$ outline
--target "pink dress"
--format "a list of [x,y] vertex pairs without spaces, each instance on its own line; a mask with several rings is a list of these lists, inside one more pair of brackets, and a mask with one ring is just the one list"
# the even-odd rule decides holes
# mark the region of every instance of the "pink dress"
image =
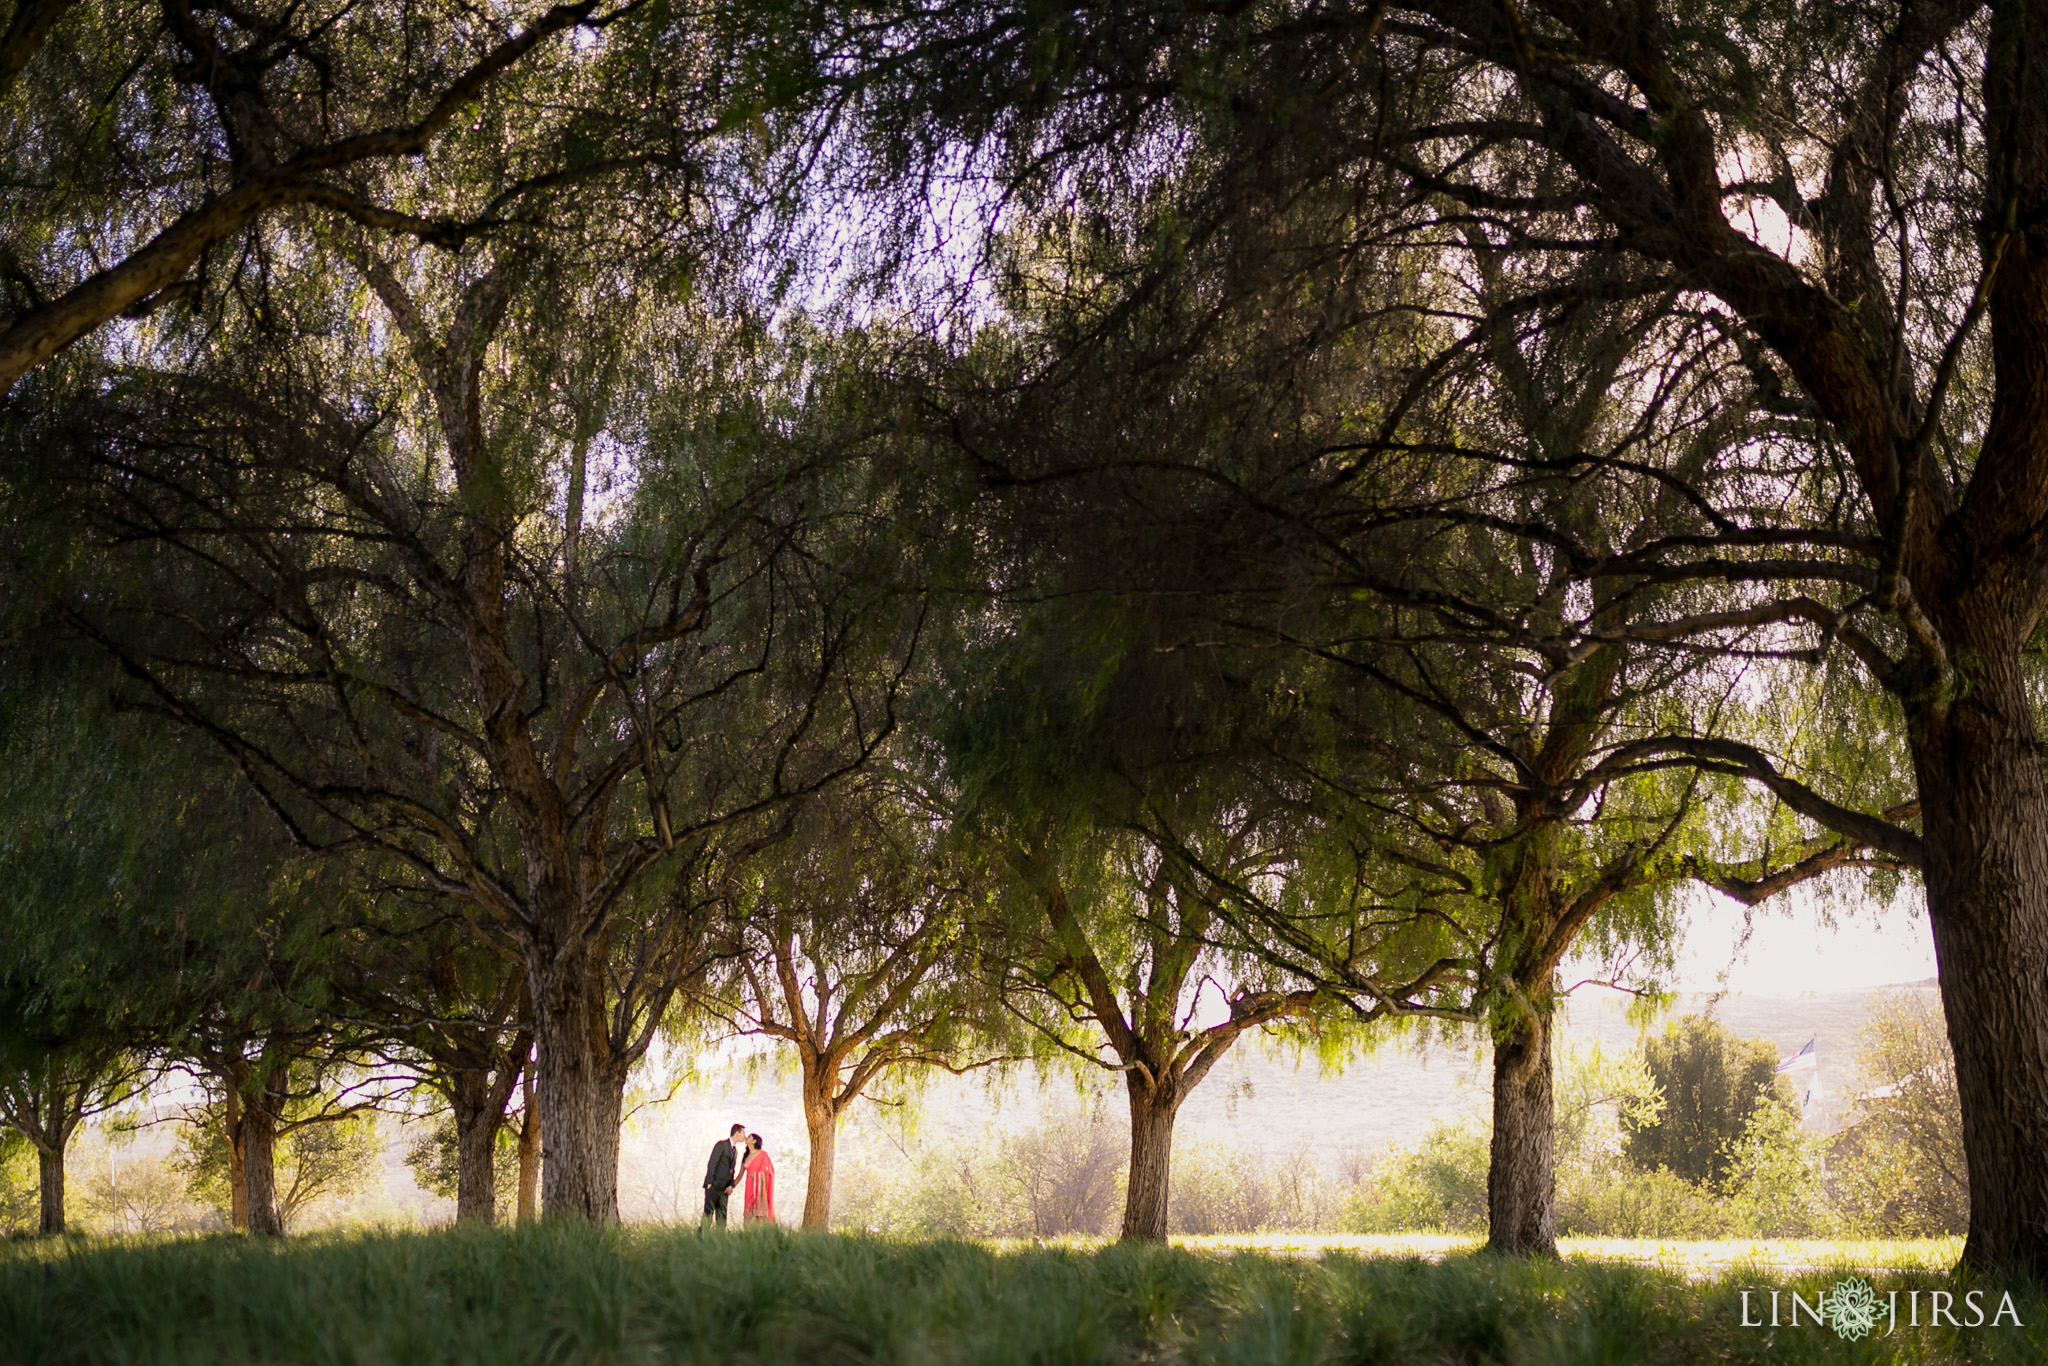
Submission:
[[746,1161],[744,1167],[744,1200],[743,1209],[745,1222],[750,1225],[758,1221],[770,1223],[775,1221],[773,1201],[774,1191],[774,1166],[766,1151],[756,1151]]

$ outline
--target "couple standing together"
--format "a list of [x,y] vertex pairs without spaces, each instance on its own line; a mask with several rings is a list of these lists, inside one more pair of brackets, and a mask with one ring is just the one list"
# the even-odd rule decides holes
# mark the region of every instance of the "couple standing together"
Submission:
[[744,1125],[734,1124],[727,1139],[717,1142],[712,1150],[704,1184],[705,1198],[704,1219],[726,1226],[729,1196],[744,1182],[743,1212],[745,1224],[751,1225],[758,1221],[773,1223],[774,1168],[759,1134],[749,1134]]

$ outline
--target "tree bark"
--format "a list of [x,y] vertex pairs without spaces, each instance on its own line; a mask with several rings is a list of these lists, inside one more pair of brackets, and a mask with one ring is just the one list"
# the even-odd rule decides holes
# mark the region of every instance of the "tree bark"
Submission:
[[275,1165],[275,1146],[278,1134],[278,1118],[265,1103],[245,1103],[241,1128],[242,1138],[243,1185],[246,1192],[246,1227],[250,1233],[259,1236],[281,1236],[284,1230],[277,1200]]
[[836,1160],[837,1112],[827,1099],[806,1094],[805,1106],[809,1151],[806,1197],[801,1226],[809,1231],[829,1229]]
[[1493,1065],[1493,1123],[1488,1180],[1489,1251],[1555,1256],[1554,1092],[1553,1087],[1552,1020],[1546,1012],[1519,1009],[1512,1024],[1496,1032]]
[[64,1141],[61,1136],[37,1146],[40,1183],[40,1232],[46,1236],[64,1233],[66,1225],[65,1196],[65,1162]]
[[456,1130],[457,1164],[457,1223],[495,1223],[495,1144],[503,1118],[502,1106],[494,1106],[490,1075],[466,1070],[452,1076],[450,1089]]
[[538,1119],[535,1110],[532,1057],[530,1051],[521,1078],[522,1110],[518,1141],[519,1174],[517,1220],[521,1225],[535,1222],[541,1162]]
[[1128,1241],[1164,1242],[1167,1238],[1172,1144],[1178,1101],[1177,1095],[1164,1094],[1138,1071],[1126,1072],[1131,1126],[1129,1175],[1121,1238]]
[[624,1077],[614,1063],[607,1027],[602,963],[591,952],[562,957],[544,953],[528,963],[534,981],[537,1064],[536,1096],[544,1155],[541,1198],[543,1217],[609,1222],[617,1221],[618,1147]]
[[224,1132],[228,1153],[230,1200],[230,1225],[234,1231],[247,1231],[249,1227],[249,1208],[247,1195],[245,1138],[242,1106],[237,1088],[231,1081],[226,1090]]
[[1981,671],[1945,711],[1922,714],[1912,739],[1926,836],[1926,890],[1948,1032],[1954,1053],[1970,1191],[1970,1217],[1963,1261],[1978,1268],[2011,1268],[2048,1276],[2048,797],[2032,719],[2015,651],[1978,651]]

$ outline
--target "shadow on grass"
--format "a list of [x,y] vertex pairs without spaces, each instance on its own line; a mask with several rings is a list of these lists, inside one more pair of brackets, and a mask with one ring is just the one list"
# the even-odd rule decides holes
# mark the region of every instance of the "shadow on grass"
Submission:
[[1751,1318],[1764,1318],[1770,1290],[1816,1302],[1841,1273],[1776,1274],[1758,1266],[1708,1280],[1649,1265],[1509,1260],[1454,1252],[1435,1260],[1331,1250],[1318,1257],[1129,1246],[997,1250],[980,1244],[760,1232],[699,1236],[692,1230],[543,1228],[356,1234],[265,1243],[230,1237],[174,1241],[15,1243],[0,1249],[0,1363],[348,1363],[353,1366],[447,1363],[889,1363],[1063,1366],[1187,1363],[1191,1366],[1320,1366],[1324,1363],[1623,1363],[2048,1361],[2048,1303],[2034,1287],[2010,1287],[2021,1327],[1987,1325],[2008,1287],[1959,1285],[1932,1272],[1867,1275],[1881,1303],[1893,1292],[1985,1290],[1986,1328],[1906,1326],[1852,1341],[1825,1325],[1742,1327],[1741,1289],[1753,1289]]

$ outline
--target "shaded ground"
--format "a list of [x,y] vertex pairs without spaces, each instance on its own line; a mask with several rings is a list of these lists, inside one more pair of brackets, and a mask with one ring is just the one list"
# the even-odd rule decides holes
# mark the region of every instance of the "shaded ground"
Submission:
[[[1778,1271],[1754,1255],[1721,1273],[1576,1256],[1550,1263],[1499,1261],[1418,1240],[1320,1240],[1320,1245],[1040,1248],[761,1233],[699,1236],[692,1230],[544,1228],[315,1237],[268,1245],[229,1237],[153,1242],[17,1242],[0,1249],[0,1363],[142,1362],[471,1363],[1038,1363],[1178,1363],[1309,1366],[1319,1363],[1947,1362],[2048,1360],[2048,1304],[2036,1290],[2010,1287],[2020,1326],[1908,1328],[1853,1342],[1826,1325],[1742,1327],[1742,1289],[1751,1289],[1751,1318],[1762,1319],[1771,1289],[1818,1304],[1847,1273]],[[1878,1297],[1978,1292],[1988,1321],[2008,1287],[1958,1284],[1923,1266],[1941,1250],[1885,1245],[1923,1268],[1866,1274]]]

